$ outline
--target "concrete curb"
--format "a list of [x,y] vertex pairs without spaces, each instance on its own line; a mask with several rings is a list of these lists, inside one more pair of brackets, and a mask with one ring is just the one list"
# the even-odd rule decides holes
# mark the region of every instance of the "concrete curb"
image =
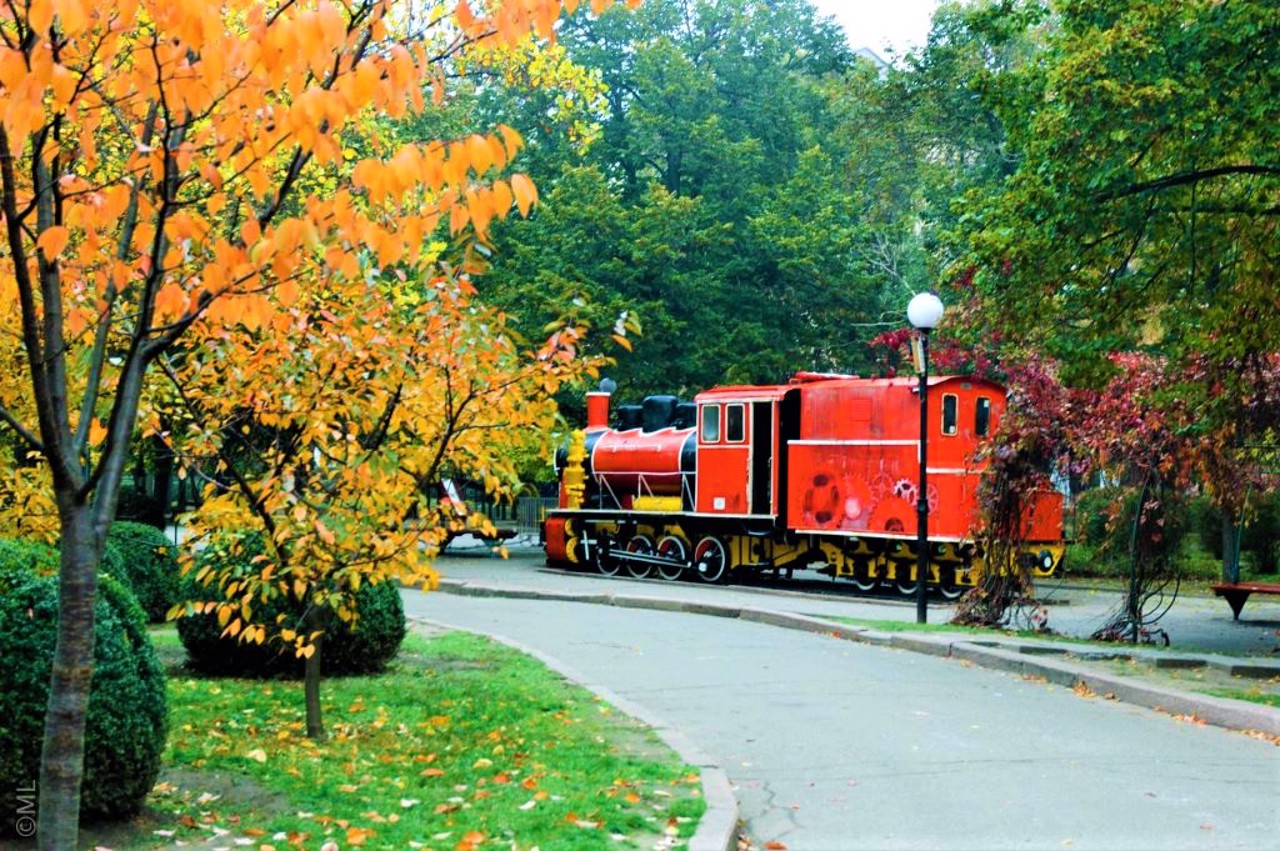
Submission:
[[[439,628],[469,632],[477,632],[538,660],[561,676],[590,691],[620,711],[646,725],[686,763],[699,768],[706,809],[687,846],[690,851],[733,851],[737,848],[739,811],[726,773],[721,766],[680,731],[645,707],[620,695],[603,685],[592,682],[584,675],[557,659],[511,638],[485,630],[480,631],[429,618],[411,616],[410,620]],[[448,589],[443,582],[438,590],[472,596],[564,600],[601,603],[608,600],[580,599],[608,596],[544,593],[500,593],[505,591],[524,590],[474,586],[468,588],[464,583],[450,582]]]
[[[1059,657],[1071,652],[1071,648],[1011,641],[971,641],[943,634],[886,633],[803,615],[755,607],[725,606],[676,598],[543,591],[460,581],[441,582],[440,591],[476,596],[569,601],[727,617],[946,658],[951,658],[988,668],[1038,678],[1089,695],[1095,695],[1239,731],[1256,731],[1280,737],[1280,709],[1253,703],[1187,692],[1091,670]],[[1186,657],[1149,657],[1158,667],[1211,666],[1232,674],[1274,676],[1280,671],[1276,665],[1242,662],[1238,659],[1190,654]],[[1094,652],[1088,655],[1098,661],[1128,657],[1127,653]],[[662,729],[662,721],[645,722]],[[643,711],[628,713],[642,718]]]
[[1190,716],[1213,725],[1240,731],[1256,731],[1280,737],[1280,711],[1263,705],[1182,691],[1109,674],[1082,669],[1067,661],[1033,656],[1020,652],[959,642],[953,646],[952,656],[986,667],[1025,675],[1042,677],[1049,682],[1082,692],[1087,696],[1095,695],[1179,716]]

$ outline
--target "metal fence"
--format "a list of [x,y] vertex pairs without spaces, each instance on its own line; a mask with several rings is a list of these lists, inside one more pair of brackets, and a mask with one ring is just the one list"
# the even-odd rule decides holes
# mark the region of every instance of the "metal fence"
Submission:
[[537,533],[547,512],[557,505],[557,498],[535,497],[519,497],[516,502],[516,527],[522,533]]

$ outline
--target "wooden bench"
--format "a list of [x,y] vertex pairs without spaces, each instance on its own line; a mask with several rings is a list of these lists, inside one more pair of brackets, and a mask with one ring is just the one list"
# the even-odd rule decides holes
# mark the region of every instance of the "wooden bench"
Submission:
[[1226,599],[1232,610],[1235,620],[1239,620],[1240,613],[1245,603],[1251,594],[1265,594],[1280,595],[1280,584],[1274,584],[1251,582],[1242,582],[1238,583],[1222,583],[1211,586],[1215,595]]

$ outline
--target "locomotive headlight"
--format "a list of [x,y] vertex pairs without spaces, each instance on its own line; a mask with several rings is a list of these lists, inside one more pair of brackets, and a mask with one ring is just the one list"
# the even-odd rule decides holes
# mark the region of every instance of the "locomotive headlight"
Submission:
[[1044,570],[1051,570],[1054,563],[1053,555],[1047,550],[1041,550],[1038,555],[1039,560]]

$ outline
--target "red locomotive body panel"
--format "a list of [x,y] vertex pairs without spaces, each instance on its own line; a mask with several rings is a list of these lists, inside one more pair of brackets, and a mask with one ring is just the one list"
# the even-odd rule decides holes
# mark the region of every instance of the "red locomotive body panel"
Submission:
[[785,386],[738,386],[712,389],[695,397],[699,413],[696,512],[716,514],[770,516],[777,514],[778,466],[773,460],[778,456],[778,403],[790,389]]
[[544,524],[542,533],[544,549],[549,559],[562,562],[570,560],[570,555],[566,528],[567,522],[564,517],[553,517],[547,519]]
[[611,492],[624,507],[629,508],[635,496],[660,495],[679,495],[682,491],[681,457],[684,446],[693,430],[668,428],[648,433],[639,429],[624,431],[605,430],[598,433],[590,452],[590,470],[597,484]]
[[750,483],[748,477],[750,450],[746,445],[716,445],[712,446],[699,446],[698,463],[700,473],[696,501],[696,511],[704,513],[731,514],[745,515],[750,513],[748,499]]
[[[788,515],[791,527],[799,531],[889,534],[909,538],[916,537],[919,464],[919,413],[918,380],[834,378],[801,385],[800,437],[789,444],[790,497]],[[983,467],[974,460],[981,440],[993,431],[1005,404],[1003,387],[980,379],[941,377],[929,381],[929,537],[953,541],[971,537],[976,517],[977,476]]]
[[1035,500],[1024,519],[1023,532],[1026,541],[1043,542],[1058,541],[1063,538],[1064,526],[1064,496],[1058,492],[1041,491],[1035,494]]

